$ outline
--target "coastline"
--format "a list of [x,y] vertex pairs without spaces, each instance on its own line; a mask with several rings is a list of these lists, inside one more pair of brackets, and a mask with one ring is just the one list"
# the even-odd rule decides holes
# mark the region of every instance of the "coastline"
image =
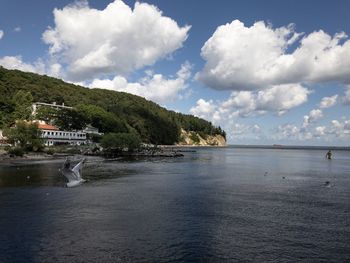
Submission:
[[65,154],[55,155],[51,155],[44,153],[30,153],[26,154],[23,156],[16,156],[10,157],[8,154],[0,153],[0,166],[9,166],[20,165],[35,164],[43,162],[50,162],[54,163],[55,162],[60,162],[66,158],[67,156],[71,156],[73,155]]
[[[62,162],[65,158],[70,157],[78,158],[99,159],[109,160],[108,156],[94,155],[90,155],[66,153],[56,153],[54,154],[28,152],[22,156],[10,156],[5,150],[0,150],[0,166],[6,166],[25,165],[41,163],[43,162],[48,163]],[[184,152],[196,152],[190,149],[203,148],[225,148],[229,146],[225,145],[158,145],[158,151],[153,152],[149,151],[137,152],[129,154],[128,153],[122,154],[117,157],[167,157],[171,158],[178,157],[182,157]]]

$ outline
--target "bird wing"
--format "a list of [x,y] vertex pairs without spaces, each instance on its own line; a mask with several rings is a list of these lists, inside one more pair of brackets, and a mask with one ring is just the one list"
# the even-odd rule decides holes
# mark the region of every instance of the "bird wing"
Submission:
[[73,167],[72,171],[75,175],[77,179],[75,180],[81,180],[82,178],[82,170],[83,164],[85,160],[86,159],[82,159],[80,162]]
[[70,182],[79,180],[76,176],[74,172],[70,169],[62,169],[62,173],[68,180]]

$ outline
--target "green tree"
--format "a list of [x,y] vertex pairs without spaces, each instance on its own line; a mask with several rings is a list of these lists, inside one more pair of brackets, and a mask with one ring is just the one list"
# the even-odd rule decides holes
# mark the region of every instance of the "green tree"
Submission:
[[33,98],[30,92],[22,90],[19,90],[13,97],[12,99],[15,106],[15,110],[13,113],[13,118],[16,120],[27,120],[31,119],[32,108]]
[[41,106],[37,108],[35,116],[35,119],[44,121],[47,123],[54,123],[56,120],[58,116],[58,110],[54,108],[46,106]]
[[56,126],[60,129],[65,130],[80,130],[85,128],[88,120],[86,116],[81,112],[74,109],[57,109],[47,106],[42,106],[38,108],[36,115],[36,119],[45,121],[45,122],[54,124]]
[[199,144],[200,142],[200,140],[198,136],[195,132],[191,132],[189,138],[190,136],[190,138],[195,144]]
[[134,151],[134,150],[139,148],[141,144],[141,140],[139,136],[137,134],[131,133],[107,133],[102,137],[101,141],[101,145],[105,150],[106,151],[115,151],[120,152],[126,149],[129,151]]
[[15,126],[16,127],[11,128],[7,128],[4,132],[4,134],[8,139],[10,143],[19,147],[25,150],[26,151],[41,151],[44,147],[43,143],[43,139],[41,137],[41,132],[38,128],[38,127],[36,123],[27,123],[23,121],[18,121]]
[[74,109],[61,109],[59,110],[58,110],[56,119],[54,122],[54,124],[63,130],[80,130],[85,128],[87,124],[87,118],[83,113],[78,111]]
[[13,118],[12,113],[14,112],[15,108],[15,106],[12,100],[7,98],[3,96],[2,98],[0,95],[0,128],[2,128],[8,126],[13,122]]
[[122,120],[111,112],[108,112],[102,108],[98,106],[92,105],[79,105],[77,108],[77,112],[82,115],[85,119],[87,124],[91,124],[93,127],[98,128],[100,132],[106,133],[110,132],[119,133],[126,133],[129,131],[127,127],[126,122]]

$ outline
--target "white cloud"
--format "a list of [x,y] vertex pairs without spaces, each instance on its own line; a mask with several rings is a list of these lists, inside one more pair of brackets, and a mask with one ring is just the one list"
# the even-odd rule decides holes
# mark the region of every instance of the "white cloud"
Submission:
[[350,85],[347,85],[347,90],[346,88],[345,96],[341,98],[343,103],[349,105],[350,105]]
[[190,110],[192,114],[199,116],[198,115],[206,114],[210,114],[214,112],[216,107],[213,102],[212,100],[206,101],[203,99],[199,99],[196,104],[198,104]]
[[187,94],[182,94],[187,88],[187,81],[190,77],[191,65],[187,62],[182,65],[175,78],[166,78],[160,74],[153,74],[153,72],[148,72],[147,76],[138,82],[129,83],[127,79],[121,76],[115,76],[112,80],[108,79],[94,79],[88,87],[95,88],[101,88],[113,90],[126,92],[140,96],[158,103],[163,103],[183,98]]
[[256,124],[251,125],[236,123],[232,126],[232,134],[235,136],[247,135],[249,133],[258,134],[261,132],[261,128],[260,126]]
[[61,75],[62,70],[62,66],[58,63],[55,63],[51,64],[47,67],[49,68],[47,73],[46,74],[53,77],[60,77]]
[[222,103],[222,108],[226,109],[230,108],[237,109],[240,116],[248,116],[255,113],[275,112],[280,115],[291,109],[300,105],[306,102],[310,91],[298,84],[288,84],[284,85],[274,86],[270,88],[256,92],[248,91],[237,91],[233,92],[228,100]]
[[320,103],[320,108],[329,108],[335,105],[337,101],[338,95],[333,95],[335,96],[327,97],[322,98],[321,102]]
[[264,90],[258,92],[257,99],[257,110],[265,110],[278,111],[279,113],[283,113],[306,102],[310,91],[299,84],[287,84],[283,85],[280,85]]
[[0,30],[0,39],[2,39],[4,35],[4,31],[2,30]]
[[26,72],[30,72],[39,74],[43,75],[45,74],[49,76],[56,77],[61,77],[61,70],[62,66],[60,64],[56,63],[49,64],[40,59],[37,59],[34,63],[30,63],[24,62],[21,56],[6,56],[1,58],[0,59],[0,65],[8,69],[13,69],[20,70]]
[[210,120],[214,123],[218,124],[223,121],[231,120],[237,117],[245,117],[265,114],[269,112],[273,112],[280,116],[287,111],[306,102],[310,91],[298,84],[293,85],[281,85],[257,92],[253,91],[234,91],[227,100],[222,101],[218,101],[199,99],[194,107],[190,108],[190,113],[196,116]]
[[85,1],[54,10],[55,27],[47,29],[43,35],[44,42],[50,45],[50,54],[60,59],[61,63],[68,64],[68,78],[77,81],[85,80],[106,75],[124,75],[132,71],[154,63],[158,60],[167,56],[183,46],[183,42],[187,39],[190,26],[179,27],[175,21],[163,15],[161,11],[151,4],[136,2],[133,10],[121,0],[115,0],[103,10],[91,9]]
[[328,131],[328,133],[337,136],[335,137],[346,138],[350,137],[350,119],[341,121],[337,120],[332,120],[331,122],[331,126]]
[[233,142],[242,143],[239,141],[244,140],[259,140],[264,136],[263,132],[261,128],[258,124],[247,124],[239,123],[235,122],[234,124],[227,126],[228,128],[226,129],[227,133],[227,138]]
[[304,129],[308,127],[310,125],[308,124],[314,123],[318,120],[322,118],[323,118],[323,114],[322,110],[318,109],[314,109],[310,111],[309,115],[305,115],[303,119],[303,124],[302,126]]
[[17,32],[21,32],[21,28],[22,27],[18,26],[14,28],[14,31]]
[[317,128],[316,126],[313,136],[316,137],[321,137],[325,135],[326,133],[326,127],[324,126],[318,126]]
[[31,72],[41,74],[45,74],[45,64],[39,59],[35,62],[32,64],[23,62],[21,56],[6,56],[1,58],[0,59],[0,65],[8,69],[15,69],[27,72]]
[[[344,119],[340,121],[336,120],[332,120],[329,125],[318,126],[314,127],[310,126],[305,126],[305,120],[301,128],[291,123],[286,124],[278,126],[275,133],[273,134],[272,138],[276,140],[282,140],[284,139],[298,141],[303,141],[315,139],[319,140],[320,139],[329,142],[337,140],[348,140],[350,137],[350,119]],[[317,114],[313,116],[319,116],[319,114],[315,113]]]
[[[333,38],[322,30],[305,35],[300,41],[301,34],[295,32],[293,25],[275,29],[261,21],[255,23],[251,27],[247,27],[238,19],[229,24],[219,26],[211,37],[202,47],[201,54],[206,63],[202,71],[196,74],[196,78],[208,86],[215,89],[238,90],[251,90],[264,88],[274,85],[293,83],[312,82],[337,81],[344,83],[350,83],[350,43],[345,33],[338,33]],[[289,51],[293,43],[298,47],[293,51]]]
[[220,114],[217,110],[218,107],[216,103],[212,100],[207,101],[201,98],[202,99],[197,100],[196,105],[194,106],[190,109],[190,113],[198,117],[208,120],[212,121],[215,123],[221,120],[221,118]]
[[286,124],[277,126],[277,132],[274,136],[274,138],[278,140],[285,139],[301,139],[300,133],[300,129],[296,126],[292,124],[288,123]]

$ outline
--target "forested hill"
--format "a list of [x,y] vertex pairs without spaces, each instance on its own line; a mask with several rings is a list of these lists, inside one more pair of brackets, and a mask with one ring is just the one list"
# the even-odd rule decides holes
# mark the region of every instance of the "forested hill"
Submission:
[[[16,70],[8,70],[0,66],[0,128],[7,126],[14,122],[18,115],[18,108],[16,111],[16,105],[21,106],[19,102],[21,99],[17,96],[30,93],[33,102],[41,102],[63,104],[74,107],[72,114],[76,117],[76,123],[82,121],[86,124],[90,124],[98,128],[103,132],[129,132],[138,133],[143,141],[156,144],[174,144],[180,140],[181,128],[187,131],[193,131],[203,135],[221,135],[225,137],[225,132],[219,127],[215,127],[208,121],[189,115],[180,114],[173,111],[169,111],[153,102],[147,100],[141,97],[126,93],[100,89],[90,89],[67,83],[59,79],[32,73],[23,72]],[[66,128],[76,128],[74,125]]]

